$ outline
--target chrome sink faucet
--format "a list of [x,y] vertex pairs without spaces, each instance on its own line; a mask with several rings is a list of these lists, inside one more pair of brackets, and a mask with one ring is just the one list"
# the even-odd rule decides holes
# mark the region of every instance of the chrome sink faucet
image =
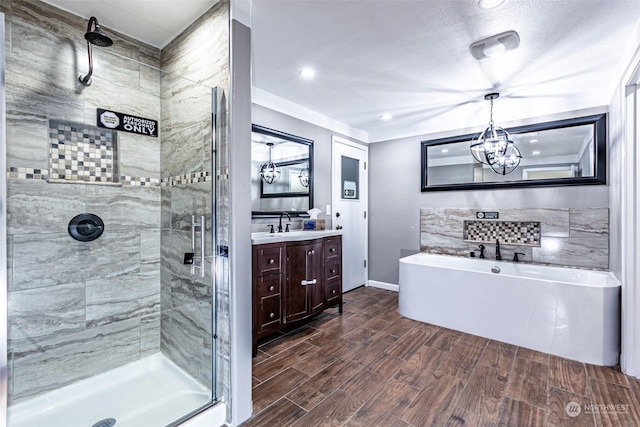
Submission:
[[500,244],[498,239],[496,239],[495,257],[496,260],[500,260],[502,259],[501,257],[500,248]]
[[[283,214],[284,216],[285,214],[288,218],[290,222],[291,220],[291,219],[290,215],[286,212],[282,212],[280,215],[279,219],[278,232],[283,232],[282,221]],[[286,231],[289,231],[289,228],[287,223],[287,227]]]

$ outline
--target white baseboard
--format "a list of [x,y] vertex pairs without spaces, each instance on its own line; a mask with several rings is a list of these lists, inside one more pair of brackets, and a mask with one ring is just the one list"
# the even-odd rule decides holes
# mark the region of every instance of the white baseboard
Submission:
[[372,287],[388,290],[396,292],[399,292],[399,286],[396,284],[389,283],[371,280],[368,280],[367,286]]

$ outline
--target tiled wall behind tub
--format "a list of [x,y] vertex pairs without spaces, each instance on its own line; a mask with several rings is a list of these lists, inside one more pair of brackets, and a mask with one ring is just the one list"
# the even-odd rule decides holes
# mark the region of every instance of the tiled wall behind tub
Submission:
[[[424,252],[470,257],[470,252],[478,249],[478,243],[465,242],[465,222],[475,224],[482,220],[476,219],[476,212],[499,211],[499,222],[529,223],[534,233],[539,222],[539,243],[516,245],[501,244],[502,260],[512,260],[514,252],[526,253],[520,259],[527,262],[608,270],[609,266],[609,208],[553,209],[540,208],[532,209],[440,208],[420,208],[420,249]],[[485,243],[487,259],[495,259],[495,245]],[[483,220],[487,222],[497,222],[493,220]]]
[[[81,88],[77,80],[78,73],[88,70],[85,35],[87,20],[35,0],[1,0],[8,33],[6,51],[7,220],[9,279],[8,299],[9,395],[12,404],[157,352],[160,348],[160,139],[124,133],[118,133],[118,182],[100,183],[76,182],[50,183],[49,119],[95,126],[97,106],[156,119],[160,119],[159,50],[108,31],[115,44],[109,49],[94,48],[95,70],[91,87]],[[68,236],[67,225],[75,215],[86,212],[97,214],[105,221],[105,232],[93,242],[79,242]]]

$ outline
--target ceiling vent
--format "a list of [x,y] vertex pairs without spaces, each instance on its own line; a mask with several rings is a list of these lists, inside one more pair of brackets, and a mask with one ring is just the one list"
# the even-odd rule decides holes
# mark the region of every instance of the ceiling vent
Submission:
[[472,43],[469,48],[472,55],[478,60],[482,60],[496,56],[516,49],[520,43],[518,32],[511,30]]

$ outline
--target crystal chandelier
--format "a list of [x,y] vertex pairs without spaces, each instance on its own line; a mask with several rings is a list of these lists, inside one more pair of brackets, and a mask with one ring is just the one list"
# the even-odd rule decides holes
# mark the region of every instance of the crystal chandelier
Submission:
[[260,177],[264,182],[268,184],[272,184],[278,181],[280,177],[281,172],[275,163],[272,162],[272,153],[273,143],[268,143],[266,144],[269,148],[269,152],[268,161],[262,164],[259,171]]
[[500,174],[505,175],[516,169],[519,164],[522,157],[520,152],[514,144],[508,132],[502,128],[494,125],[493,118],[493,101],[499,97],[499,93],[491,93],[484,96],[486,100],[490,100],[490,119],[489,126],[471,141],[470,149],[474,158],[481,163],[489,165],[494,172]]

